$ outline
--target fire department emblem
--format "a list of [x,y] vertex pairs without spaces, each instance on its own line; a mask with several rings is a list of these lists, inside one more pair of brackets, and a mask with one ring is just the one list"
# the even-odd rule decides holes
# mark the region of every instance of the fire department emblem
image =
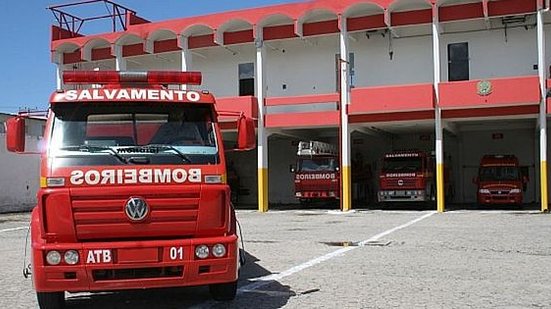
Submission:
[[486,96],[492,93],[493,90],[491,82],[486,80],[482,80],[477,83],[477,91],[478,95],[482,96]]
[[132,197],[127,200],[125,207],[125,212],[128,218],[132,221],[141,221],[146,218],[149,211],[149,207],[145,200],[141,198],[137,197]]

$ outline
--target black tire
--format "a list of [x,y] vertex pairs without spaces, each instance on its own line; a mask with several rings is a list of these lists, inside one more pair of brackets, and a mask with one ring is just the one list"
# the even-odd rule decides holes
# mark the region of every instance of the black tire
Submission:
[[37,292],[37,299],[39,306],[40,309],[61,309],[65,307],[65,297],[64,292]]
[[209,290],[214,300],[219,301],[229,301],[234,300],[236,295],[237,289],[237,281],[233,282],[220,284],[213,284],[209,286]]

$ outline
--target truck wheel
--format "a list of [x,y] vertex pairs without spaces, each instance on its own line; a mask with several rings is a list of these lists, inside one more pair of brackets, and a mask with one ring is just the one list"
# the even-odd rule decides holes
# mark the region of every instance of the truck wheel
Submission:
[[235,299],[236,294],[237,290],[237,281],[233,282],[220,284],[212,284],[209,286],[209,290],[214,300],[221,301],[230,301],[234,299]]
[[37,299],[39,306],[40,309],[61,309],[65,307],[65,297],[64,292],[37,292]]

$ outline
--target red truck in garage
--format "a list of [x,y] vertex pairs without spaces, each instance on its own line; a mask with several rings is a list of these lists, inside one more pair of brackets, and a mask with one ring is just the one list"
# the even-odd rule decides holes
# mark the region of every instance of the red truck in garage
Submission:
[[[379,182],[378,201],[382,203],[395,202],[428,202],[435,201],[436,197],[436,186],[435,157],[424,151],[410,150],[412,151],[396,151],[384,154],[383,163],[379,176]],[[449,198],[453,196],[453,190],[450,181],[448,163],[444,168],[445,197]]]
[[523,193],[525,190],[528,178],[522,174],[518,158],[513,155],[484,155],[481,160],[477,177],[473,181],[477,186],[477,201],[479,205],[502,205],[506,204],[515,205],[522,205],[523,197]]
[[303,204],[308,204],[315,201],[330,201],[338,200],[340,196],[340,184],[339,161],[338,151],[334,145],[328,143],[317,141],[301,141],[298,146],[296,166],[292,168],[292,172],[294,172],[295,196]]
[[[213,298],[221,301],[235,298],[239,265],[239,251],[235,212],[230,203],[230,192],[227,184],[224,148],[214,96],[207,91],[184,90],[166,85],[201,84],[201,74],[194,72],[158,72],[73,71],[64,73],[64,82],[73,90],[60,90],[52,93],[44,137],[46,147],[41,152],[40,189],[38,193],[38,203],[31,214],[32,276],[40,308],[62,308],[65,301],[64,292],[103,291],[208,285]],[[7,147],[10,152],[25,153],[25,114],[7,120]],[[254,121],[250,118],[236,113],[238,129],[236,150],[247,150],[255,147]]]

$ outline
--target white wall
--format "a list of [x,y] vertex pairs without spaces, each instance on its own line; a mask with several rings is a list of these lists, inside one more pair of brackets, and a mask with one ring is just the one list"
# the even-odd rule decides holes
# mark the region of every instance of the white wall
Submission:
[[371,34],[369,39],[362,32],[355,35],[356,41],[351,40],[349,44],[349,50],[355,54],[355,86],[357,87],[422,83],[432,83],[433,79],[432,66],[433,68],[432,51],[432,36],[425,36],[405,38],[392,38],[392,46],[393,56],[391,61],[389,54],[389,33],[385,34],[385,38],[380,33]]
[[517,28],[507,29],[507,43],[505,40],[505,33],[503,29],[498,30],[482,31],[454,34],[444,34],[441,38],[441,60],[442,80],[447,82],[448,76],[448,60],[447,47],[449,43],[455,43],[468,42],[469,47],[470,69],[470,79],[478,79],[513,76],[518,75],[537,75],[537,68],[535,71],[532,65],[537,64],[537,40],[535,28],[526,30],[523,26],[522,28]]
[[[36,193],[39,187],[40,160],[38,155],[19,155],[11,153],[6,150],[5,139],[5,133],[0,133],[0,212],[23,211],[30,210],[36,203]],[[26,151],[37,151],[39,142],[41,141],[41,134],[44,121],[34,120],[28,120],[27,123],[29,127],[29,135],[26,136]],[[3,122],[7,117],[0,115],[0,122]]]
[[[323,94],[336,92],[336,70],[335,55],[339,53],[339,43],[337,35],[330,35],[326,36],[322,36],[271,42],[266,42],[267,50],[266,54],[267,96],[290,96],[310,94]],[[287,90],[283,89],[283,85],[287,85]]]
[[220,47],[212,48],[208,48],[193,50],[192,61],[192,70],[202,72],[203,76],[203,83],[201,88],[210,90],[216,97],[239,96],[238,65],[242,63],[254,63],[256,56],[256,50],[253,44],[244,44],[242,45],[235,45],[227,46],[228,50]]

